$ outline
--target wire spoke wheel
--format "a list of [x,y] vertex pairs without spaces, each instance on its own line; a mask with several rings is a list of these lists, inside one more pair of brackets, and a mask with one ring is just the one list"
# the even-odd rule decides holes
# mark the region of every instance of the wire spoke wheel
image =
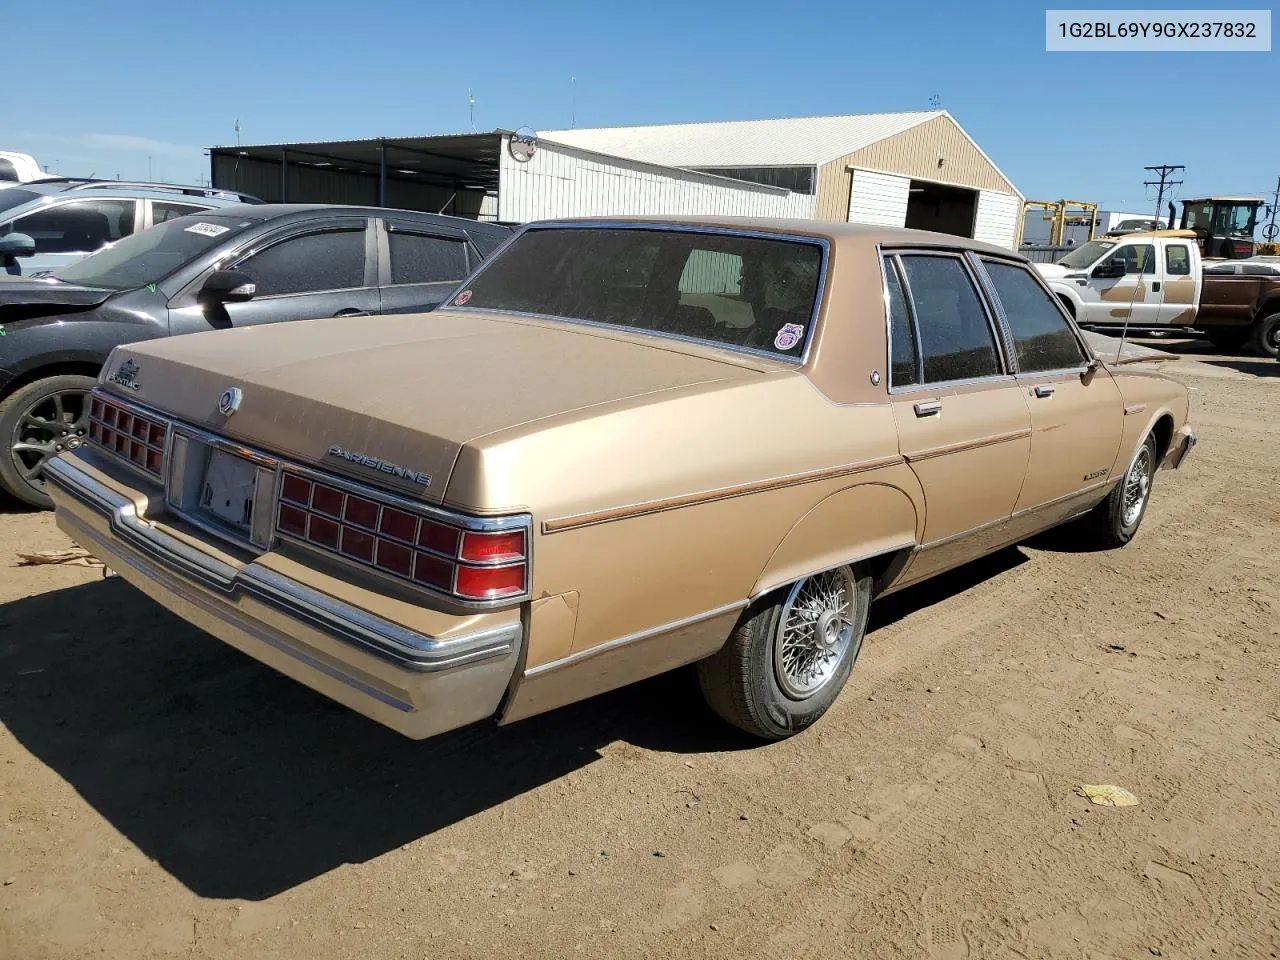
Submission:
[[79,447],[88,433],[90,407],[89,392],[84,390],[66,390],[38,398],[20,415],[10,443],[10,457],[19,476],[25,481],[34,485],[40,485],[40,475],[47,461],[64,450]]
[[783,605],[773,645],[773,661],[777,684],[788,697],[799,700],[810,697],[829,683],[853,644],[857,598],[856,586],[849,568],[843,567],[803,579],[792,586]]
[[1124,498],[1121,518],[1123,524],[1127,527],[1134,525],[1140,518],[1151,489],[1152,471],[1153,464],[1149,445],[1144,445],[1133,461],[1124,480]]

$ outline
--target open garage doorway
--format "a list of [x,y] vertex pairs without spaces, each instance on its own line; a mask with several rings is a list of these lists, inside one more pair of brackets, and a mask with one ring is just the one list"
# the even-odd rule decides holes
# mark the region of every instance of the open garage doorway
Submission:
[[977,191],[918,180],[911,180],[905,224],[908,228],[928,230],[965,237],[973,238],[977,203]]

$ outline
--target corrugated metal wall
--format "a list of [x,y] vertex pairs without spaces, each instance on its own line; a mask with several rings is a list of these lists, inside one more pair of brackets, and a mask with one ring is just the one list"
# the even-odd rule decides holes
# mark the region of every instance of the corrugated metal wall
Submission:
[[[284,200],[288,202],[378,205],[378,177],[374,174],[331,170],[287,164]],[[473,218],[479,215],[485,194],[481,191],[451,189],[388,178],[386,207],[444,213]],[[213,154],[211,168],[213,186],[250,193],[268,202],[281,202],[281,168],[279,163],[219,154]]]
[[906,220],[910,183],[910,178],[855,169],[852,173],[852,181],[846,218],[850,222],[902,228]]
[[763,186],[729,183],[715,177],[611,157],[541,140],[531,160],[522,163],[511,158],[504,136],[500,159],[499,220],[517,222],[563,217],[675,214],[812,218],[815,198]]
[[1014,249],[1017,245],[1017,237],[1019,214],[1022,208],[1021,200],[1018,196],[1007,193],[987,190],[979,190],[977,208],[974,223],[974,238],[983,241]]
[[[941,116],[824,165],[819,169],[817,195],[817,218],[824,220],[845,220],[850,194],[850,166],[881,171],[961,186],[1016,194],[1017,190],[974,145],[949,117]],[[939,156],[946,160],[941,168],[937,165]]]

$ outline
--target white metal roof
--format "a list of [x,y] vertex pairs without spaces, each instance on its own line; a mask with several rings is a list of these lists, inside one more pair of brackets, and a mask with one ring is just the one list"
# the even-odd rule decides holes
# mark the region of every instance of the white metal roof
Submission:
[[946,110],[712,122],[541,131],[543,136],[560,143],[665,166],[684,167],[807,166],[822,165],[945,114]]

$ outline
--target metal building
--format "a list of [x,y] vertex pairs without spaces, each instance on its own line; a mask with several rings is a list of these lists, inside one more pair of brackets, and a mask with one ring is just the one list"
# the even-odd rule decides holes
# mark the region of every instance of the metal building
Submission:
[[920,112],[548,131],[534,136],[506,130],[447,136],[215,147],[210,149],[213,186],[246,191],[267,200],[375,204],[515,222],[561,217],[669,213],[817,218],[932,229],[1016,247],[1024,197],[946,111]]
[[545,131],[543,138],[672,167],[689,168],[786,187],[810,198],[814,218],[927,229],[973,237],[1013,248],[1017,243],[1024,196],[946,111],[933,111]]

